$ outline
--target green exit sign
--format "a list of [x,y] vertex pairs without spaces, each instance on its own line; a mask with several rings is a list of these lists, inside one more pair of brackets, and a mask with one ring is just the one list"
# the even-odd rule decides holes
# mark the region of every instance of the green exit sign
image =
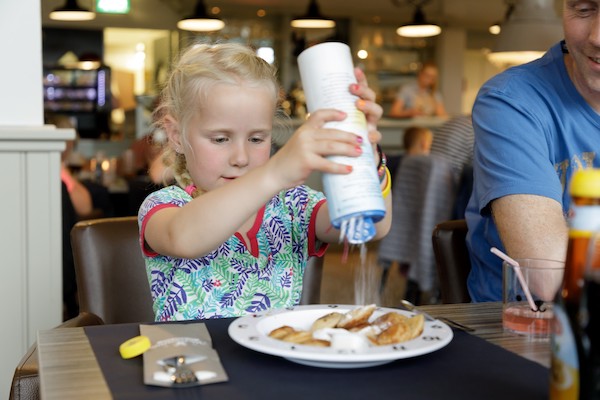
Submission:
[[125,14],[129,13],[130,9],[130,0],[96,0],[96,12],[101,13],[121,14]]

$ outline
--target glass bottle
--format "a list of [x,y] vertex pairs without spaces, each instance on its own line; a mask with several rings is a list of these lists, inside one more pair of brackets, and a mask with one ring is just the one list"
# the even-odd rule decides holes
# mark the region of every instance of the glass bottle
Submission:
[[[590,263],[584,274],[579,316],[579,322],[581,329],[581,337],[583,354],[585,355],[585,372],[582,367],[580,373],[583,375],[581,392],[586,394],[579,397],[584,399],[600,400],[600,267],[591,267]],[[597,247],[600,240],[595,243]]]
[[600,279],[600,251],[595,251],[600,245],[600,169],[587,169],[575,173],[570,186],[571,208],[569,219],[569,237],[562,289],[555,298],[553,332],[551,342],[551,356],[550,399],[555,400],[571,399],[576,400],[600,399],[598,372],[598,349],[600,337],[598,330],[598,316]]

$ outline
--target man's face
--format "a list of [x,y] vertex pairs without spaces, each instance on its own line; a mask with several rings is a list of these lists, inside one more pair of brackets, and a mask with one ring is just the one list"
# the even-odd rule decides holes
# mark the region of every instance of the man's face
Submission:
[[563,24],[565,39],[569,53],[572,58],[572,62],[567,59],[567,66],[570,76],[578,90],[594,108],[600,109],[600,0],[564,0]]

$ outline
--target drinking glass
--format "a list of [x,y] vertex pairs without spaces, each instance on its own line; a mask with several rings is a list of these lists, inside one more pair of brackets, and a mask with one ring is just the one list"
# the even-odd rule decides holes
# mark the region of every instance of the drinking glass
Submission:
[[505,331],[539,339],[549,339],[551,333],[553,314],[553,301],[561,286],[564,273],[564,262],[540,259],[516,259],[520,267],[515,267],[507,262],[503,262],[503,327]]

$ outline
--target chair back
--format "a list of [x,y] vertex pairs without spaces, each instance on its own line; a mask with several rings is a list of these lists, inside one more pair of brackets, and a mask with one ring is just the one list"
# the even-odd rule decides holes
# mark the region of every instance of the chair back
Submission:
[[465,219],[459,220],[451,220],[440,223],[435,226],[432,235],[432,242],[436,263],[436,267],[439,279],[442,303],[466,303],[471,301],[467,286],[467,280],[471,267],[470,256],[466,245],[467,225]]
[[71,232],[71,238],[78,289],[80,310],[98,315],[106,324],[155,321],[152,306],[152,299],[146,272],[145,262],[141,252],[137,216],[105,218],[77,222]]
[[320,257],[313,256],[309,258],[308,262],[305,268],[303,279],[303,288],[300,303],[301,305],[314,304],[320,304],[320,295],[323,270],[324,256]]
[[[379,242],[378,253],[379,260],[409,265],[408,279],[417,283],[420,291],[436,293],[439,285],[439,278],[436,271],[434,254],[431,245],[431,234],[436,224],[451,219],[453,202],[456,191],[456,178],[450,162],[427,155],[404,155],[400,163],[392,187],[392,225],[388,234]],[[431,298],[425,301],[430,302]]]

